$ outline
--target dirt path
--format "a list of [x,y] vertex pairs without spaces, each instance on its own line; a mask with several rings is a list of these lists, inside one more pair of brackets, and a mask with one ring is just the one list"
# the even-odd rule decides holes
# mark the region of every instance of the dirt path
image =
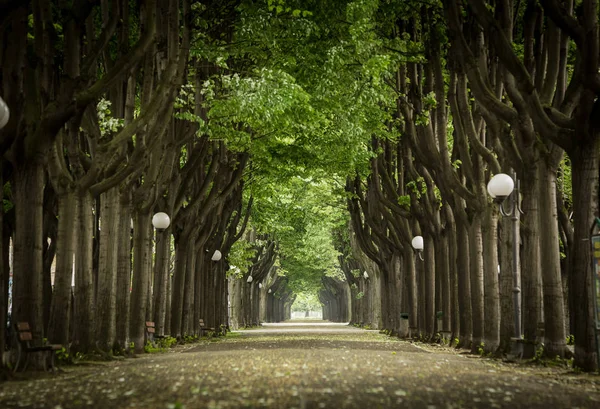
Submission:
[[204,342],[185,347],[179,347],[168,353],[147,355],[139,358],[88,366],[67,367],[64,373],[39,379],[0,384],[0,408],[179,408],[370,408],[423,408],[427,409],[470,408],[600,408],[600,377],[569,374],[559,370],[510,365],[428,347],[424,348],[381,335],[374,331],[365,331],[342,325],[315,323],[270,324],[255,330],[241,331],[219,342]]

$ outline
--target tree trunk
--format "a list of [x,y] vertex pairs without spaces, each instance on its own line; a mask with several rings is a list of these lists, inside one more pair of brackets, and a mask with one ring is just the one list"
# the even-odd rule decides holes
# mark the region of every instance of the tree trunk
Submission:
[[175,270],[173,279],[171,296],[170,333],[172,337],[181,338],[182,334],[181,321],[183,310],[184,290],[187,258],[187,252],[189,248],[187,236],[182,235],[176,243],[175,246]]
[[153,320],[155,323],[156,333],[159,335],[165,335],[165,321],[167,290],[167,283],[169,272],[170,246],[171,236],[171,229],[170,227],[164,231],[156,233],[156,253],[155,270],[153,288],[153,295],[154,303],[153,314],[154,312]]
[[538,322],[541,318],[541,302],[540,298],[541,284],[539,242],[539,219],[538,210],[540,193],[539,188],[539,181],[536,169],[537,165],[529,165],[522,179],[523,197],[522,205],[524,213],[521,227],[522,247],[521,252],[522,268],[521,272],[522,288],[523,331],[525,342],[523,350],[523,358],[530,359],[535,355],[535,342]]
[[573,332],[575,339],[575,354],[574,365],[586,371],[592,371],[597,369],[597,356],[594,319],[594,295],[592,291],[592,285],[593,273],[591,263],[592,257],[589,239],[590,227],[600,211],[599,197],[600,191],[599,185],[600,163],[600,136],[596,130],[593,142],[587,146],[581,146],[571,155],[572,167],[572,178],[575,228],[574,233],[573,257],[574,263],[569,286],[570,296],[575,300],[571,312],[574,316],[574,325]]
[[155,229],[151,223],[149,223],[148,228],[148,236],[149,238],[147,242],[148,249],[147,250],[149,255],[147,259],[146,271],[148,272],[147,287],[146,311],[145,316],[145,321],[152,321],[154,313],[153,312],[153,269],[154,247],[154,243]]
[[116,296],[118,249],[120,227],[120,193],[117,186],[100,195],[101,210],[101,219],[100,242],[98,277],[98,289],[96,301],[97,310],[96,317],[96,327],[97,347],[104,351],[110,352],[116,339]]
[[425,306],[424,310],[425,314],[425,329],[427,337],[431,339],[435,334],[436,319],[435,300],[435,272],[436,268],[435,249],[435,243],[432,237],[428,235],[425,238],[425,244],[423,252],[424,262]]
[[77,240],[78,214],[78,197],[76,192],[69,191],[59,197],[58,231],[56,261],[56,266],[54,284],[54,290],[52,300],[48,334],[48,338],[51,343],[66,345],[70,342],[69,325],[69,317],[71,306],[71,299],[73,275],[73,269],[75,250]]
[[442,327],[437,330],[450,333],[451,327],[452,310],[451,305],[452,299],[451,294],[452,290],[450,278],[450,273],[449,269],[450,265],[449,257],[448,232],[446,231],[439,243],[440,250],[439,252],[440,274],[440,288],[441,294],[440,294],[442,317]]
[[241,305],[241,286],[242,284],[241,279],[234,277],[229,277],[230,287],[230,325],[232,330],[237,330],[240,326],[240,319],[241,313],[240,309]]
[[457,223],[457,253],[456,266],[458,286],[458,298],[460,317],[460,334],[458,347],[470,349],[473,341],[473,315],[471,301],[471,296],[469,246],[469,237],[467,229],[462,223]]
[[448,261],[449,275],[450,297],[450,306],[451,322],[452,340],[459,337],[460,329],[460,322],[461,316],[459,306],[458,286],[457,253],[457,227],[453,220],[448,228],[448,234],[447,240],[448,246]]
[[90,194],[84,193],[79,196],[79,221],[80,225],[79,232],[78,248],[76,254],[75,293],[75,304],[74,313],[75,317],[74,328],[74,339],[73,344],[75,351],[87,353],[93,350],[95,346],[94,317],[95,309],[93,273],[93,228],[94,224],[93,205],[94,201]]
[[543,159],[538,169],[540,177],[539,218],[539,227],[544,230],[540,235],[541,266],[543,289],[544,325],[544,354],[549,358],[553,359],[558,356],[563,357],[567,354],[563,291],[561,277],[558,220],[556,193],[556,170],[549,167]]
[[485,318],[484,309],[484,291],[483,268],[483,255],[482,236],[480,215],[476,215],[471,225],[471,230],[469,235],[470,243],[470,269],[471,291],[472,316],[473,334],[473,341],[471,348],[471,353],[477,353],[484,339],[484,322]]
[[511,351],[511,340],[515,335],[514,302],[513,293],[514,285],[512,268],[513,258],[512,250],[513,246],[512,220],[508,217],[501,219],[500,228],[500,243],[499,247],[500,271],[499,280],[501,321],[500,322],[500,350],[507,353]]
[[117,235],[118,241],[117,284],[116,296],[117,300],[116,307],[116,349],[124,351],[128,349],[129,336],[130,310],[130,295],[132,263],[131,244],[131,219],[130,200],[129,193],[123,193],[121,197],[120,214],[120,228]]
[[484,328],[484,351],[488,353],[495,353],[500,345],[500,309],[498,271],[498,248],[497,235],[498,211],[496,205],[488,205],[485,210],[482,226],[484,259],[484,311],[485,315]]
[[196,262],[195,239],[188,240],[187,260],[186,264],[185,283],[183,306],[182,313],[180,317],[183,335],[192,335],[194,326],[193,321],[194,315],[193,306],[195,285],[194,280],[196,274],[196,270],[195,266]]
[[194,309],[193,324],[194,332],[198,334],[200,333],[199,320],[203,318],[201,315],[202,297],[202,272],[203,274],[202,266],[205,262],[206,259],[205,254],[206,254],[203,250],[203,246],[197,247],[193,250],[196,252],[195,262],[194,283],[195,287],[194,296]]
[[140,211],[135,212],[134,227],[134,256],[130,319],[130,336],[131,340],[134,344],[134,352],[139,353],[144,352],[145,340],[145,332],[146,308],[149,294],[148,293],[149,269],[148,271],[149,243],[150,239],[149,228],[151,221],[151,217],[148,212]]
[[[7,244],[4,233],[5,229],[4,218],[4,209],[0,209],[0,324],[0,363],[4,363],[4,355],[6,347],[6,338],[8,306],[8,287],[10,275],[9,263],[5,263],[5,256],[7,249],[5,246]],[[3,203],[4,197],[4,182],[2,166],[2,162],[0,160],[0,185],[3,189],[0,189],[0,203]]]
[[13,307],[11,321],[16,322],[27,321],[37,335],[43,335],[42,298],[42,260],[43,194],[45,181],[43,164],[36,161],[29,161],[22,166],[16,166],[13,175],[13,197],[16,222],[14,248]]

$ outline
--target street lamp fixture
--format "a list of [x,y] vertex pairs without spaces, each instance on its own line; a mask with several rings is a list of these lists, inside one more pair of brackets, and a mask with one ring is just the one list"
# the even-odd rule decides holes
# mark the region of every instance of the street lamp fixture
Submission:
[[7,105],[4,100],[0,97],[0,129],[4,128],[8,122],[10,117],[10,111]]
[[273,292],[272,291],[270,288],[268,291],[269,294]]
[[501,203],[514,191],[515,185],[513,178],[508,175],[503,173],[499,173],[491,178],[488,183],[487,188],[489,195],[493,198],[496,203]]
[[[512,177],[506,174],[501,173],[496,175],[488,182],[487,189],[489,194],[499,206],[501,214],[505,217],[510,217],[512,222],[512,258],[513,290],[514,320],[515,332],[514,339],[516,343],[514,352],[519,356],[522,352],[522,347],[520,343],[521,335],[521,307],[518,264],[519,266],[519,235],[518,231],[519,219],[519,214],[524,214],[519,203],[519,183],[516,177],[516,172]],[[504,208],[504,201],[510,197],[510,207],[508,211]]]
[[211,258],[211,260],[216,262],[217,261],[221,260],[222,256],[222,254],[219,250],[215,250]]
[[415,236],[412,240],[411,244],[412,244],[413,249],[417,251],[420,261],[424,261],[422,254],[422,252],[424,248],[424,241],[422,236]]
[[248,275],[247,282],[247,283],[251,283],[253,281],[253,277],[250,275],[249,277]]
[[152,219],[152,223],[155,228],[158,232],[161,232],[168,228],[170,224],[170,219],[168,215],[163,212],[159,212],[154,215]]
[[262,283],[259,283],[259,289],[262,289]]
[[366,270],[365,270],[363,274],[363,276],[365,280],[369,279],[369,276]]

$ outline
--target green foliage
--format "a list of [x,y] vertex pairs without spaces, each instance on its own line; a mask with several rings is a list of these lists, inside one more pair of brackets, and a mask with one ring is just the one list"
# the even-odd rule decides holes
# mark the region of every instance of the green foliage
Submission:
[[299,292],[291,308],[293,312],[317,311],[321,310],[321,304],[316,293],[314,292]]
[[84,359],[85,359],[86,355],[80,352],[74,353],[76,354],[71,354],[67,348],[63,347],[59,350],[55,351],[56,357],[58,361],[64,364],[75,364],[79,362]]
[[256,247],[251,243],[243,239],[241,239],[234,243],[227,257],[230,267],[227,273],[227,277],[234,277],[241,278],[248,270],[252,265],[252,259],[256,253]]
[[112,113],[110,109],[111,105],[111,102],[105,99],[101,99],[98,103],[96,109],[97,107],[98,122],[100,129],[101,135],[104,136],[115,133],[123,127],[124,123],[124,119],[112,117]]
[[359,300],[363,298],[365,294],[363,293],[365,292],[360,292],[356,294],[356,299]]
[[147,341],[144,349],[146,353],[155,353],[166,352],[170,348],[171,348],[177,344],[177,339],[169,336],[163,338],[158,338],[154,340],[154,342]]
[[4,213],[8,213],[14,206],[14,205],[10,199],[12,196],[11,186],[10,182],[6,182],[3,187],[3,199],[2,208],[4,212]]
[[325,275],[342,279],[343,275],[338,264],[338,252],[333,245],[332,230],[347,223],[343,201],[333,191],[332,181],[324,179],[293,177],[284,182],[265,184],[254,187],[255,205],[252,220],[253,227],[259,232],[270,232],[279,243],[279,274],[289,277],[288,287],[298,294],[305,292],[315,294],[321,286],[321,277]]

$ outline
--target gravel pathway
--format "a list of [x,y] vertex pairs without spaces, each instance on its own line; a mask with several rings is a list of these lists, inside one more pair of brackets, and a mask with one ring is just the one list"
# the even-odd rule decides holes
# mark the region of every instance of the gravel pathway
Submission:
[[600,408],[600,380],[598,376],[575,374],[565,370],[511,364],[460,354],[452,350],[430,346],[420,346],[381,335],[376,331],[366,331],[338,324],[312,322],[306,323],[266,324],[262,328],[237,332],[218,342],[204,342],[175,348],[167,353],[145,355],[140,358],[67,367],[57,375],[40,374],[23,380],[6,382],[0,385],[0,408],[159,408],[163,409],[224,408],[416,408],[435,409],[458,408]]

